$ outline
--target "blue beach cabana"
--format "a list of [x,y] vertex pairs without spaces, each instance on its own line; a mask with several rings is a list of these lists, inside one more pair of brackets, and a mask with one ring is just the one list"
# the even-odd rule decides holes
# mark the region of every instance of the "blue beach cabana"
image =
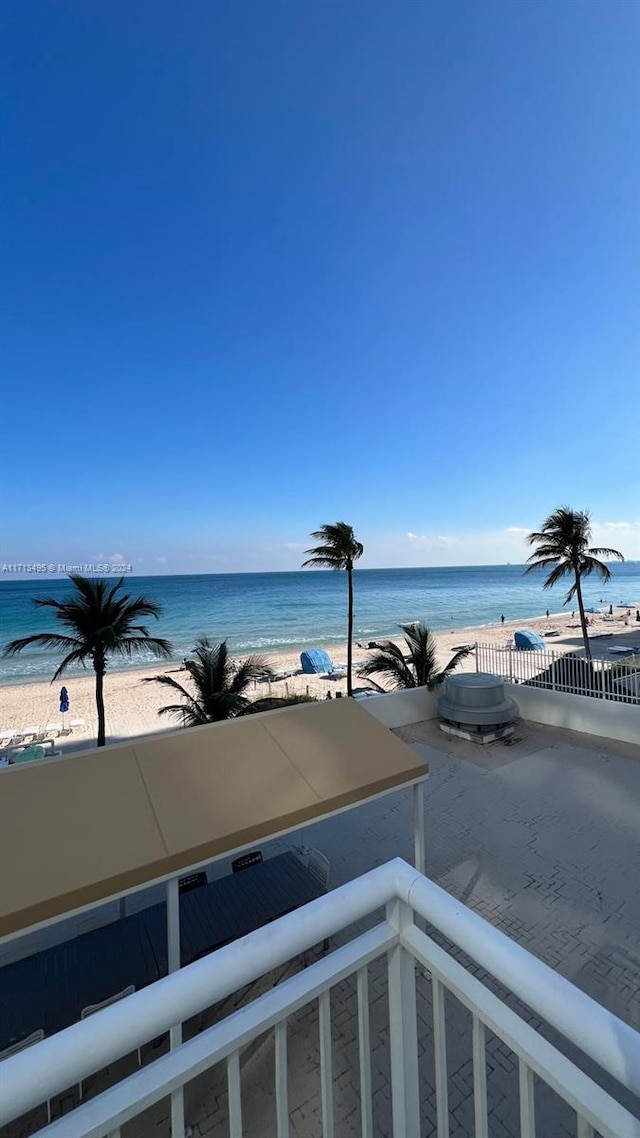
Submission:
[[333,661],[327,652],[320,648],[312,648],[301,653],[300,658],[302,670],[304,674],[321,674],[332,673],[334,669]]
[[514,638],[515,648],[521,650],[546,650],[546,646],[544,641],[538,634],[533,631],[524,629],[515,631]]

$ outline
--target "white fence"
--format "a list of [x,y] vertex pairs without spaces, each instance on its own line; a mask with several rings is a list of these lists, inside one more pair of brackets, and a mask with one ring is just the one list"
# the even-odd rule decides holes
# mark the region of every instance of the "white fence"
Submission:
[[514,648],[476,643],[476,671],[489,673],[500,677],[509,682],[529,685],[572,694],[591,696],[632,704],[640,704],[640,659],[629,657],[609,661],[593,660],[591,664],[582,656],[543,650],[519,650]]
[[592,1080],[419,927],[422,919],[486,971],[634,1095],[640,1092],[640,1035],[407,864],[397,858],[291,914],[3,1062],[0,1083],[0,1126],[190,1017],[363,918],[383,910],[384,916],[371,928],[224,1019],[38,1132],[47,1138],[119,1138],[121,1127],[170,1094],[174,1103],[172,1138],[183,1138],[182,1093],[185,1084],[219,1063],[226,1065],[230,1138],[243,1136],[242,1048],[267,1031],[273,1034],[275,1062],[273,1095],[278,1138],[290,1135],[288,1072],[299,1056],[288,1044],[288,1018],[310,1003],[317,1002],[320,1051],[319,1090],[323,1138],[334,1136],[334,1047],[338,1029],[332,1019],[331,989],[346,979],[355,976],[358,1052],[354,1077],[359,1086],[361,1135],[370,1138],[378,1131],[374,1112],[369,1005],[369,965],[385,957],[387,970],[392,1131],[394,1138],[419,1138],[421,1127],[417,994],[429,988],[430,1026],[420,1017],[422,1034],[433,1041],[438,1138],[449,1136],[451,1090],[447,1067],[447,1021],[454,997],[470,1013],[473,1110],[476,1138],[489,1138],[487,1035],[497,1036],[516,1057],[519,1072],[514,1108],[522,1138],[534,1138],[536,1132],[534,1080],[545,1082],[574,1112],[578,1138],[640,1138],[640,1123],[617,1099]]

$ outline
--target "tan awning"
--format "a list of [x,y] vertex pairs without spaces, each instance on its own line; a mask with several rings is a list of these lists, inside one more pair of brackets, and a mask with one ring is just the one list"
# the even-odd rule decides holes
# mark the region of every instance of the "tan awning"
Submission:
[[353,700],[342,699],[286,709],[240,720],[143,737],[124,744],[16,766],[0,772],[0,937],[120,894],[320,818],[425,777],[429,770],[425,762]]

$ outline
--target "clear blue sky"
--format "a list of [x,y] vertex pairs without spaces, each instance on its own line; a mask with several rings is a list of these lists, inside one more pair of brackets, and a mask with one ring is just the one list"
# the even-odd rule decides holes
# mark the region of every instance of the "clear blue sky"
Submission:
[[366,543],[368,566],[521,560],[521,529],[535,526],[558,503],[589,507],[609,542],[640,558],[640,67],[640,5],[629,0],[469,0],[313,2],[117,0],[100,2],[5,0],[0,7],[0,83],[2,96],[0,342],[5,394],[2,407],[2,560],[83,560],[120,555],[143,572],[297,567],[307,533],[322,522],[346,518]]

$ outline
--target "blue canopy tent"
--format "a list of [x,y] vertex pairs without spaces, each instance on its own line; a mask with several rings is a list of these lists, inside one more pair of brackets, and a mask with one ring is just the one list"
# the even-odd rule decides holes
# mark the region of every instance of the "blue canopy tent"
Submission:
[[333,661],[327,652],[320,648],[314,648],[302,652],[300,658],[302,670],[304,674],[309,674],[332,673],[334,669]]
[[514,640],[516,649],[525,650],[546,650],[546,646],[544,640],[536,633],[530,630],[523,629],[514,632]]

